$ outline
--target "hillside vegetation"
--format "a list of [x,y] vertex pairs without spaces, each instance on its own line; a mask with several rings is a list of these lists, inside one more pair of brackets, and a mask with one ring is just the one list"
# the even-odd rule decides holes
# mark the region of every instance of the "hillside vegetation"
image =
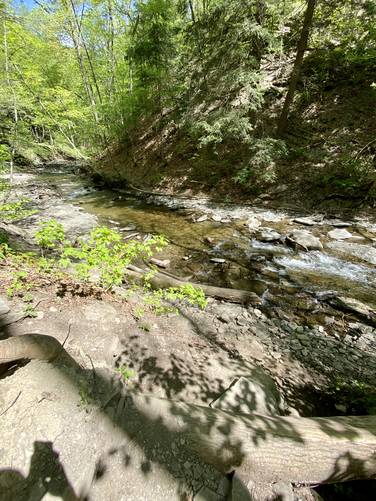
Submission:
[[[367,0],[314,1],[290,0],[154,0],[133,2],[101,1],[84,3],[63,0],[56,2],[40,2],[30,11],[14,10],[11,5],[4,5],[2,64],[4,70],[0,107],[3,161],[13,156],[20,162],[38,162],[58,156],[92,158],[92,171],[108,181],[130,183],[142,187],[176,191],[186,189],[234,196],[276,192],[311,200],[355,200],[373,202],[375,195],[375,136],[374,131],[376,48],[375,3]],[[281,128],[281,113],[284,102],[287,120]],[[297,77],[296,91],[291,87],[292,75]],[[286,102],[289,84],[291,103]]]

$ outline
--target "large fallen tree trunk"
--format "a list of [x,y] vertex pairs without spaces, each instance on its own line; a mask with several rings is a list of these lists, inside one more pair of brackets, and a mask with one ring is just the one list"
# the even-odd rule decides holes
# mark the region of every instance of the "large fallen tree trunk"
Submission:
[[[256,414],[238,414],[208,407],[157,398],[153,396],[127,392],[121,398],[123,404],[116,407],[121,410],[116,419],[118,425],[126,430],[130,422],[137,422],[139,429],[153,429],[154,436],[158,437],[166,433],[169,438],[180,437],[183,443],[205,461],[224,473],[235,472],[252,494],[247,498],[253,500],[270,499],[259,491],[258,486],[272,485],[285,486],[290,483],[310,485],[324,483],[342,482],[347,480],[376,478],[376,416],[316,418],[287,417]],[[0,361],[15,360],[19,358],[38,358],[49,360],[66,351],[54,337],[30,334],[0,341]],[[264,408],[271,412],[278,412],[278,406],[270,400]],[[268,385],[262,381],[254,391],[263,391],[269,393]],[[243,394],[242,398],[251,400],[255,396]],[[107,406],[101,404],[102,410]]]
[[231,302],[237,303],[252,304],[256,305],[261,303],[261,298],[254,293],[249,291],[211,286],[203,284],[192,283],[172,276],[165,273],[157,272],[150,273],[150,270],[146,271],[134,266],[129,266],[126,272],[126,276],[137,283],[145,283],[146,279],[153,289],[157,289],[173,287],[180,287],[189,284],[197,288],[201,288],[207,296]]
[[140,414],[155,422],[161,420],[171,433],[183,433],[187,439],[187,443],[198,455],[224,473],[228,473],[238,469],[255,482],[285,482],[311,484],[330,482],[340,482],[353,479],[376,478],[376,416],[316,418],[286,417],[279,416],[274,417],[255,414],[249,415],[239,415],[206,407],[160,399],[148,396],[130,396],[131,406]]

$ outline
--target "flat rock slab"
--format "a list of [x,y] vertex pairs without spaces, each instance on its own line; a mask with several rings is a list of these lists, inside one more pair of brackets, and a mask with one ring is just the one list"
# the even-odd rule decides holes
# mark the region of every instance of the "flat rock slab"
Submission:
[[354,257],[371,264],[376,266],[376,248],[372,247],[368,245],[364,245],[350,242],[331,242],[327,244],[329,248],[337,252],[341,255]]
[[348,239],[353,237],[352,233],[351,233],[345,229],[343,229],[337,228],[339,229],[335,229],[328,232],[328,236],[333,239],[336,240],[343,240]]
[[328,302],[332,305],[346,311],[352,312],[371,321],[376,324],[376,311],[367,305],[358,300],[349,297],[339,296],[335,296],[330,298]]
[[[0,423],[0,431],[2,438],[0,464],[0,499],[23,501],[46,498],[80,499],[87,498],[93,501],[115,501],[122,500],[143,501],[151,499],[157,501],[189,499],[203,486],[216,493],[223,476],[201,462],[174,437],[158,431],[158,424],[146,417],[142,419],[115,397],[108,405],[102,404],[103,400],[91,395],[85,373],[66,366],[33,361],[21,368],[11,377],[0,381],[0,411],[7,410]],[[97,375],[95,392],[101,388],[100,376]],[[13,431],[17,422],[17,434]],[[7,497],[1,497],[6,491]]]
[[203,222],[207,220],[208,219],[208,215],[203,215],[199,217],[194,221],[197,223]]
[[309,217],[299,217],[293,219],[293,222],[306,226],[313,226],[319,223],[320,221],[317,220]]

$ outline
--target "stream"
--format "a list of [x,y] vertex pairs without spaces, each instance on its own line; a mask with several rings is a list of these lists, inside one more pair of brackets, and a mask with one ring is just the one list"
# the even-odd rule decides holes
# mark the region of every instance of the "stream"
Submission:
[[[292,308],[300,315],[317,317],[314,305],[323,298],[334,296],[349,297],[366,304],[371,310],[376,309],[376,217],[372,214],[359,214],[345,220],[323,214],[315,214],[307,217],[303,214],[265,208],[224,204],[212,204],[210,200],[194,198],[178,198],[123,191],[114,191],[93,186],[85,179],[64,171],[58,170],[40,174],[40,180],[50,185],[56,185],[65,200],[96,216],[101,224],[106,224],[121,231],[127,237],[143,238],[146,234],[164,234],[171,244],[156,257],[163,260],[169,260],[168,271],[196,282],[249,290],[257,293],[268,303]],[[290,245],[288,236],[295,230],[303,231],[303,239],[308,233],[321,242],[322,249],[306,251],[302,245]]]

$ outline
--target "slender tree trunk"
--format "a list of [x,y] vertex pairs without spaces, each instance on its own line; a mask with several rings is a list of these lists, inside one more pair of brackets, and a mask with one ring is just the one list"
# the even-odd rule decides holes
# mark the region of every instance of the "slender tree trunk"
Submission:
[[300,76],[303,59],[307,46],[308,39],[312,23],[315,7],[318,0],[307,0],[307,8],[306,10],[301,33],[297,48],[297,51],[293,69],[290,79],[288,90],[280,117],[277,129],[277,135],[283,135],[286,129],[289,111],[293,100],[297,84]]
[[76,28],[77,36],[80,40],[80,44],[83,48],[85,53],[94,85],[98,97],[99,103],[102,103],[102,98],[97,79],[93,64],[88,49],[87,45],[83,36],[82,31],[81,23],[79,22],[75,7],[73,0],[70,0],[70,10],[72,14],[72,19],[74,24]]
[[[266,7],[265,2],[264,0],[258,0],[256,3],[256,9],[255,18],[258,24],[261,28],[263,27]],[[263,37],[257,37],[255,44],[256,53],[256,57],[258,65],[259,68],[260,66],[262,57],[265,44],[262,38]]]
[[[55,118],[48,110],[43,103],[39,96],[35,94],[35,93],[32,89],[28,84],[17,65],[13,65],[16,71],[19,76],[22,83],[30,93],[38,102],[44,113],[52,119],[60,132],[71,145],[76,152],[77,152],[79,156],[83,156],[81,152],[77,148],[70,138],[65,132],[62,128],[59,123]],[[51,144],[53,144],[53,139],[50,133]]]
[[193,6],[192,0],[189,0],[189,7],[191,15],[192,22],[195,24],[196,20]]
[[[102,103],[102,99],[93,65],[84,39],[82,33],[81,24],[78,19],[73,0],[65,0],[62,2],[67,13],[68,22],[70,26],[71,35],[74,46],[78,63],[82,78],[83,84],[91,106],[95,123],[99,126],[100,120],[98,110],[97,97],[100,104]],[[100,139],[106,146],[107,142],[105,134],[99,134]],[[82,50],[83,48],[90,71],[87,71]],[[96,93],[94,90],[95,87]]]
[[14,122],[12,129],[12,140],[10,158],[10,185],[13,185],[13,180],[14,160],[16,144],[18,132],[18,116],[17,101],[15,91],[11,81],[10,74],[10,66],[8,46],[8,38],[6,20],[4,15],[3,26],[3,36],[4,48],[5,68],[5,72],[7,85],[11,93],[12,97],[12,102]]
[[112,100],[113,95],[114,91],[115,79],[116,62],[114,50],[114,41],[115,33],[114,26],[113,9],[112,0],[107,0],[108,22],[108,33],[109,31],[108,50],[110,63],[109,78],[109,92],[110,100]]

